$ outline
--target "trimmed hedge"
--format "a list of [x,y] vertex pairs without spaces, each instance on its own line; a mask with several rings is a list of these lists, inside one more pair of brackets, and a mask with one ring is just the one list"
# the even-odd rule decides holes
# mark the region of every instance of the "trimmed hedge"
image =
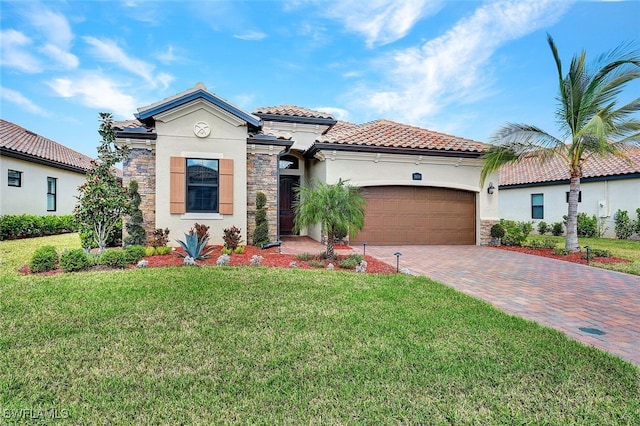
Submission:
[[47,216],[25,215],[0,215],[0,241],[10,239],[29,238],[60,234],[72,232],[79,230],[73,215]]

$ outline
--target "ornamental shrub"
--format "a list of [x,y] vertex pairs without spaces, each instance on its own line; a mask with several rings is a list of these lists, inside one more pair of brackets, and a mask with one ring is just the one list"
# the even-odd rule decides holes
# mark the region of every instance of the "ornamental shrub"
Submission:
[[256,246],[261,246],[269,242],[269,226],[267,218],[267,213],[265,208],[266,202],[266,195],[262,192],[258,192],[256,195],[256,207],[255,224],[256,226],[253,235],[253,244]]
[[586,213],[582,212],[577,214],[577,229],[578,237],[582,237],[591,238],[598,236],[598,223],[596,215],[588,216]]
[[618,209],[614,216],[614,220],[615,224],[614,228],[617,239],[628,239],[633,233],[636,227],[636,223],[630,219],[626,210],[622,210]]
[[65,215],[55,216],[51,215],[45,216],[24,215],[0,215],[0,241],[9,239],[39,237],[41,236],[61,234],[76,231],[78,228],[73,215]]
[[127,256],[129,263],[136,263],[140,260],[146,255],[146,251],[144,246],[139,245],[130,245],[125,248],[125,252]]
[[234,226],[230,228],[224,229],[223,232],[224,247],[228,249],[235,250],[238,245],[242,242],[241,233],[241,229]]
[[128,263],[128,257],[125,251],[117,249],[109,249],[102,253],[99,259],[99,264],[108,266],[116,268],[124,268]]
[[126,227],[128,236],[125,239],[125,245],[143,245],[146,241],[146,232],[143,226],[144,221],[143,218],[143,214],[139,207],[141,203],[141,197],[138,191],[138,184],[136,180],[130,180],[128,189],[129,201],[129,219],[126,223]]
[[505,228],[504,227],[501,223],[496,223],[491,227],[490,234],[492,238],[503,238],[506,232]]
[[521,246],[527,238],[532,229],[532,222],[518,222],[510,220],[500,219],[500,224],[505,228],[505,234],[502,238],[502,244],[506,245]]
[[60,257],[60,265],[62,269],[66,272],[72,272],[84,270],[88,268],[91,264],[88,256],[83,249],[71,249],[63,252]]
[[542,222],[539,222],[537,228],[538,234],[543,235],[549,232],[550,228],[548,224],[544,221],[540,221]]
[[556,222],[551,225],[551,229],[552,235],[556,236],[560,236],[563,234],[564,230],[564,226],[562,222]]
[[58,255],[54,246],[48,245],[39,248],[35,251],[32,257],[29,265],[30,271],[36,273],[50,271],[56,269],[58,262]]
[[341,268],[346,269],[354,269],[359,265],[362,260],[364,260],[363,256],[362,256],[358,254],[351,254],[346,257],[338,262],[338,264]]

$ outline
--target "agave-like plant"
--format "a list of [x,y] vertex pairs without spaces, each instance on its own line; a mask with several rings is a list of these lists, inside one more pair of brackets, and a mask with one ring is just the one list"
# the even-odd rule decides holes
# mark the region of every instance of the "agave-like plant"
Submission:
[[207,245],[209,238],[205,235],[199,238],[198,233],[192,229],[189,233],[185,233],[185,241],[176,240],[186,253],[177,252],[179,256],[184,257],[188,256],[196,260],[209,258],[210,254],[213,249],[212,247],[207,247]]

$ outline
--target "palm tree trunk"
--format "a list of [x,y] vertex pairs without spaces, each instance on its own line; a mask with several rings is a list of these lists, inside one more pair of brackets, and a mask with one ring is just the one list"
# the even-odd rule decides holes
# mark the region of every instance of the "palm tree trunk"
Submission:
[[579,246],[577,230],[577,218],[578,202],[580,190],[580,173],[572,173],[570,181],[570,186],[568,206],[568,212],[566,228],[566,238],[565,249],[571,252],[575,252],[579,251]]
[[333,230],[329,230],[327,234],[327,248],[326,252],[327,256],[328,259],[333,260],[335,256],[334,249],[334,234]]

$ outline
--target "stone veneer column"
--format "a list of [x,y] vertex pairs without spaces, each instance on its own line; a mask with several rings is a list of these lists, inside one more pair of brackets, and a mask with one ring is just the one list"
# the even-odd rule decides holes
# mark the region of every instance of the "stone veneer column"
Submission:
[[278,157],[277,153],[269,153],[267,154],[258,152],[250,153],[248,151],[247,159],[247,244],[253,244],[253,233],[255,229],[256,195],[258,191],[266,194],[267,201],[265,206],[269,225],[269,237],[270,241],[275,241],[277,237],[277,229],[278,219],[277,215],[278,175]]
[[[155,152],[148,149],[130,148],[129,157],[123,162],[123,185],[127,188],[131,180],[136,180],[138,184],[138,189],[141,199],[140,210],[142,211],[144,220],[143,225],[146,231],[147,237],[150,237],[156,228],[156,215],[155,211],[156,193]],[[123,234],[126,234],[126,227],[124,227]]]
[[488,245],[491,241],[491,236],[490,234],[492,226],[499,222],[499,220],[481,220],[480,239],[480,245]]

